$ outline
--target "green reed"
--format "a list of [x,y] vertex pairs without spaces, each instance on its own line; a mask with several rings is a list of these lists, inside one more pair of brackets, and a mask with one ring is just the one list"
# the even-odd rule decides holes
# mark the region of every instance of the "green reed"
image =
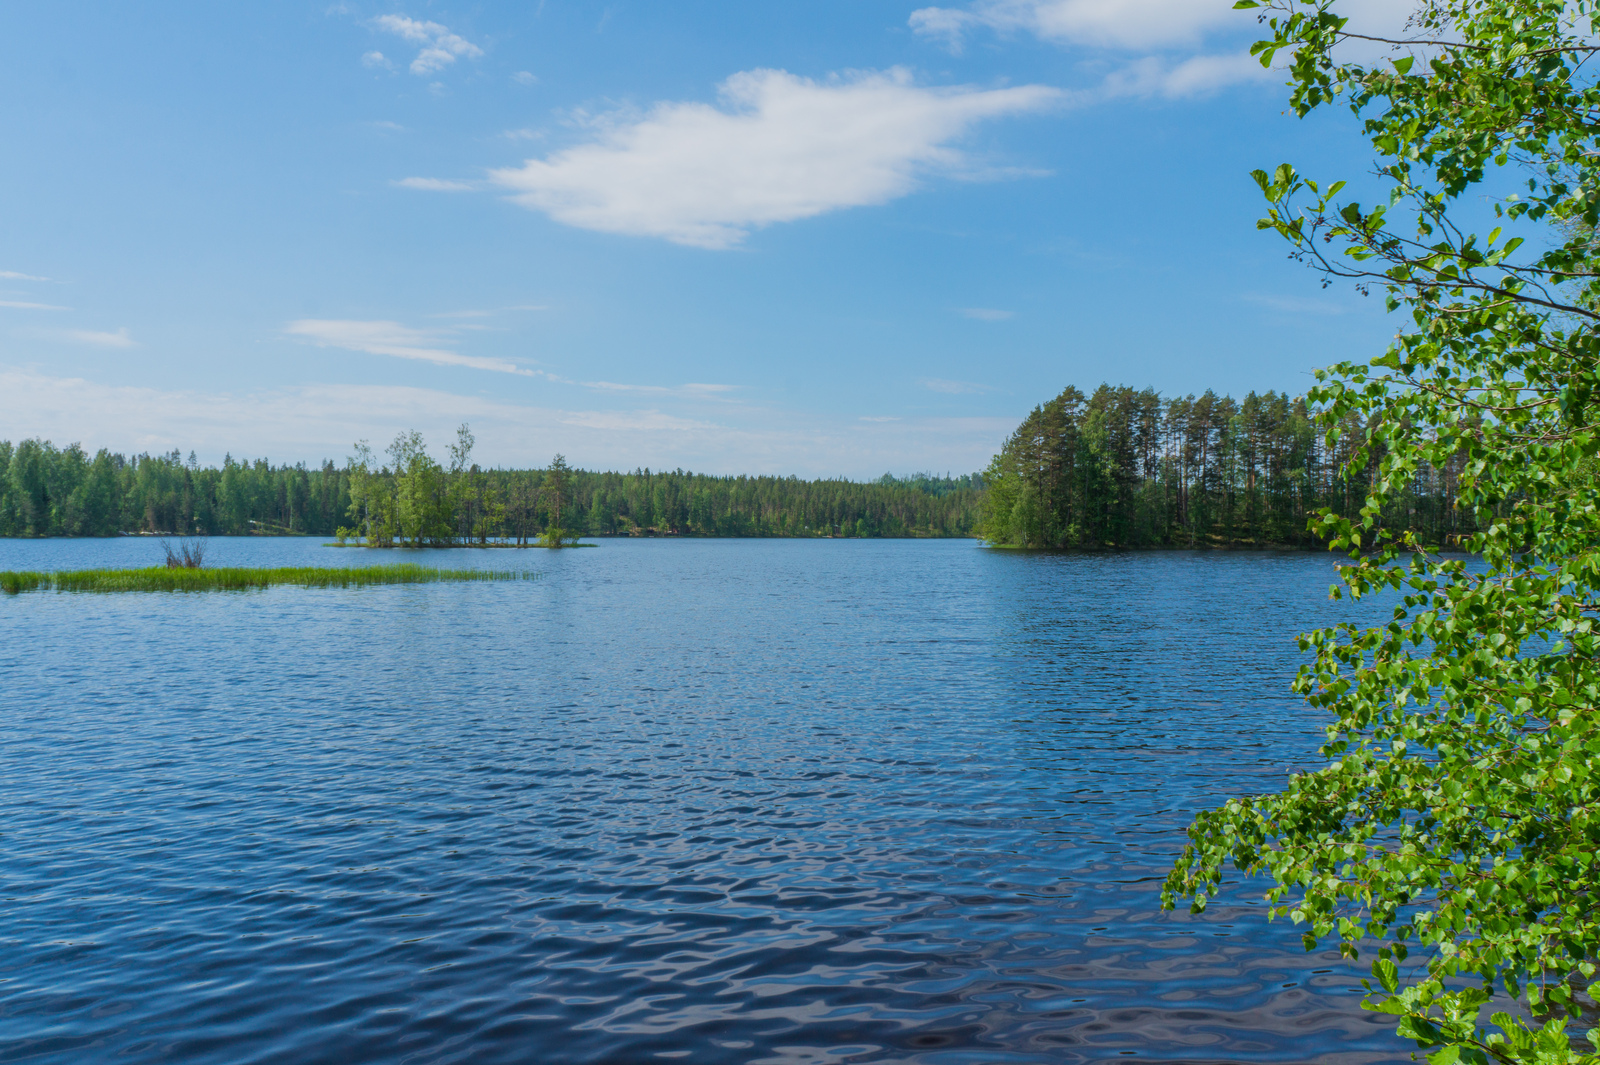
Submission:
[[98,569],[54,572],[0,571],[0,591],[10,594],[42,590],[102,592],[251,590],[283,584],[309,588],[470,581],[509,581],[537,579],[538,574],[519,570],[446,569],[410,564],[363,567],[308,567],[248,568],[226,567],[195,569],[156,567],[137,569]]

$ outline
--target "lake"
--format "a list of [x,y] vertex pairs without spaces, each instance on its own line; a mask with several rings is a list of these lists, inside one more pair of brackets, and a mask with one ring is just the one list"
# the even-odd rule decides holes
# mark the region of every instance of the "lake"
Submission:
[[[1249,553],[1031,554],[985,550],[970,541],[602,540],[596,550],[403,552],[329,548],[311,539],[215,540],[206,561],[215,565],[362,564],[400,560],[540,570],[539,582],[184,594],[0,596],[0,1057],[7,1062],[347,1062],[1040,1063],[1107,1061],[1338,1063],[1410,1061],[1390,1018],[1359,1010],[1358,969],[1303,950],[1291,924],[1265,922],[1260,883],[1233,884],[1203,917],[1159,912],[1158,890],[1193,811],[1242,791],[1275,789],[1291,769],[1313,765],[1323,719],[1292,696],[1296,631],[1336,619],[1330,555]],[[0,541],[0,570],[157,563],[153,540]]]

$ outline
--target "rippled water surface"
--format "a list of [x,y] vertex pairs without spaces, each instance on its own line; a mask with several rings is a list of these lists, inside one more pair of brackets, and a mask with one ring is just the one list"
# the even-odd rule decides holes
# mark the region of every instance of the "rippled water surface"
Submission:
[[[1296,630],[1331,620],[1329,556],[1232,554],[1034,555],[987,551],[965,541],[629,541],[569,552],[433,552],[423,562],[537,568],[540,582],[186,594],[30,594],[0,599],[0,1060],[64,1062],[926,1062],[1407,1062],[1387,1018],[1358,1010],[1357,975],[1326,954],[1305,955],[1292,926],[1265,923],[1257,884],[1239,885],[1203,918],[1159,912],[1157,891],[1192,812],[1238,791],[1275,787],[1290,768],[1312,764],[1322,721],[1289,693]],[[0,542],[0,569],[147,564],[158,551],[148,540]],[[329,549],[310,539],[216,541],[215,564],[367,564],[401,553]]]

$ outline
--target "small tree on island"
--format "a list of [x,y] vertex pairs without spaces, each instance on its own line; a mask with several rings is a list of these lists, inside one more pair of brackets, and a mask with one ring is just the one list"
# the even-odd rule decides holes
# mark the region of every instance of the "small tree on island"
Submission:
[[350,503],[346,514],[356,522],[353,528],[340,527],[336,534],[341,544],[349,537],[359,538],[368,547],[391,547],[394,541],[394,497],[388,469],[376,469],[375,457],[367,440],[356,442],[354,452],[347,462]]
[[563,455],[557,453],[545,473],[540,493],[542,502],[549,516],[549,520],[540,542],[542,546],[558,548],[577,542],[577,536],[571,534],[562,526],[562,512],[570,497],[572,472]]
[[[1600,108],[1596,0],[1424,0],[1383,64],[1338,63],[1333,49],[1354,37],[1335,0],[1240,0],[1239,8],[1262,8],[1271,36],[1251,49],[1265,63],[1289,54],[1293,107],[1300,116],[1341,99],[1363,120],[1386,192],[1371,206],[1339,199],[1344,183],[1318,184],[1286,165],[1254,175],[1271,206],[1259,225],[1289,240],[1293,256],[1409,312],[1410,322],[1381,357],[1320,370],[1310,396],[1329,438],[1354,435],[1349,470],[1376,464],[1371,489],[1357,518],[1325,511],[1313,524],[1349,555],[1334,597],[1396,593],[1392,622],[1381,627],[1336,626],[1300,638],[1315,659],[1300,672],[1295,689],[1331,714],[1322,768],[1293,776],[1282,793],[1236,799],[1194,821],[1189,845],[1166,883],[1165,903],[1188,897],[1198,912],[1220,884],[1224,863],[1272,877],[1271,912],[1304,924],[1307,950],[1328,938],[1350,959],[1375,949],[1367,1007],[1392,1014],[1435,1064],[1600,1062],[1595,1003],[1588,995],[1600,949],[1600,509],[1595,470],[1600,438],[1593,401],[1600,377]],[[1482,562],[1444,555],[1404,528],[1384,528],[1378,517],[1424,467],[1460,467],[1459,505],[1475,510],[1478,530],[1462,545]],[[1485,238],[1468,228],[1490,206],[1503,225],[1533,230],[1531,243],[1496,226]],[[1525,1009],[1479,1017],[1497,994]]]

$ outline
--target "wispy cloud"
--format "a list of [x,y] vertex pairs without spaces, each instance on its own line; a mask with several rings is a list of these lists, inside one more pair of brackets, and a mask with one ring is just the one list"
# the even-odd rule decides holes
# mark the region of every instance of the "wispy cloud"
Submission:
[[131,336],[128,329],[124,327],[114,332],[78,329],[51,329],[34,331],[34,335],[47,339],[107,348],[124,349],[140,346]]
[[815,412],[722,407],[717,418],[683,416],[665,405],[642,410],[599,410],[523,405],[495,397],[402,386],[312,384],[228,393],[109,385],[80,378],[54,377],[0,365],[0,394],[7,399],[7,426],[13,436],[79,441],[91,452],[100,447],[127,452],[195,449],[209,462],[225,453],[271,456],[276,461],[343,459],[356,439],[386,440],[402,429],[418,429],[436,446],[452,438],[457,425],[470,421],[484,462],[520,466],[543,464],[558,450],[585,468],[683,467],[722,473],[767,473],[874,478],[885,469],[981,469],[1015,426],[1015,418],[911,418],[883,422],[817,418]]
[[909,22],[919,35],[938,38],[958,49],[965,34],[983,27],[1003,33],[1024,32],[1052,42],[1140,49],[1196,42],[1204,32],[1240,18],[1232,9],[1232,0],[981,0],[961,8],[926,7],[912,12]]
[[468,182],[456,180],[419,177],[408,177],[392,182],[398,187],[421,191],[450,192],[473,191],[477,186]]
[[362,64],[371,69],[392,69],[392,65],[381,51],[371,50],[362,55],[361,60]]
[[18,281],[41,282],[48,282],[53,279],[12,271],[0,271],[0,279]]
[[399,123],[387,120],[379,120],[368,123],[372,128],[387,132],[407,132],[407,128]]
[[612,412],[606,411],[571,412],[561,418],[564,424],[602,430],[609,432],[637,432],[659,430],[685,431],[692,430],[714,430],[718,428],[714,423],[682,418],[663,413],[657,410]]
[[1145,57],[1129,63],[1107,75],[1095,95],[1103,99],[1130,97],[1162,97],[1172,99],[1205,95],[1232,85],[1255,82],[1282,81],[1280,73],[1262,67],[1256,59],[1241,51],[1233,53],[1195,55],[1180,60],[1159,56]]
[[664,396],[695,399],[727,399],[739,386],[723,384],[693,383],[675,386],[634,385],[603,381],[576,382],[587,388],[598,391]]
[[527,376],[540,376],[534,371],[524,369],[504,360],[464,355],[441,346],[441,338],[436,332],[413,329],[392,321],[303,319],[289,322],[284,331],[289,335],[305,339],[317,345],[433,363]]
[[947,394],[982,394],[994,391],[993,387],[970,382],[932,378],[925,379],[921,382],[924,387],[931,391]]
[[[1200,95],[1243,82],[1282,79],[1248,55],[1246,46],[1258,27],[1251,16],[1233,10],[1233,0],[975,0],[958,7],[925,7],[912,12],[908,22],[917,35],[938,41],[958,54],[971,34],[986,30],[1002,36],[1026,34],[1063,47],[1098,49],[1138,57],[1134,62],[1113,71],[1086,100],[1131,97],[1183,97]],[[1339,11],[1365,32],[1388,37],[1403,24],[1413,6],[1389,0],[1344,0]],[[1226,41],[1225,49],[1206,43],[1216,37]]]
[[1007,320],[1015,316],[1013,311],[988,308],[970,307],[960,309],[960,313],[966,318],[983,321],[998,321]]
[[[435,22],[415,20],[404,16],[391,14],[377,17],[371,23],[377,28],[423,47],[409,66],[411,73],[421,76],[431,75],[443,70],[461,57],[476,58],[483,55],[482,49],[450,31],[447,27]],[[376,55],[382,61],[382,54],[373,52],[367,55]]]
[[817,81],[778,70],[755,70],[734,75],[719,87],[720,106],[694,102],[662,102],[643,114],[621,112],[591,120],[592,140],[517,167],[491,170],[490,180],[510,192],[513,200],[568,225],[614,233],[659,237],[676,243],[711,249],[734,248],[754,229],[850,207],[880,204],[908,194],[928,175],[972,176],[981,169],[954,143],[981,121],[1045,109],[1063,99],[1058,89],[1037,85],[998,89],[920,87],[904,69],[853,74]]
[[543,371],[534,371],[535,374],[553,383],[582,388],[601,393],[641,395],[665,398],[730,402],[740,386],[724,384],[692,383],[675,386],[667,386],[623,383],[607,381],[582,381]]
[[529,71],[518,71],[511,75],[511,80],[521,85],[530,86],[538,83],[539,78]]
[[23,301],[0,300],[0,307],[16,309],[60,311],[70,310],[71,308],[65,306]]

